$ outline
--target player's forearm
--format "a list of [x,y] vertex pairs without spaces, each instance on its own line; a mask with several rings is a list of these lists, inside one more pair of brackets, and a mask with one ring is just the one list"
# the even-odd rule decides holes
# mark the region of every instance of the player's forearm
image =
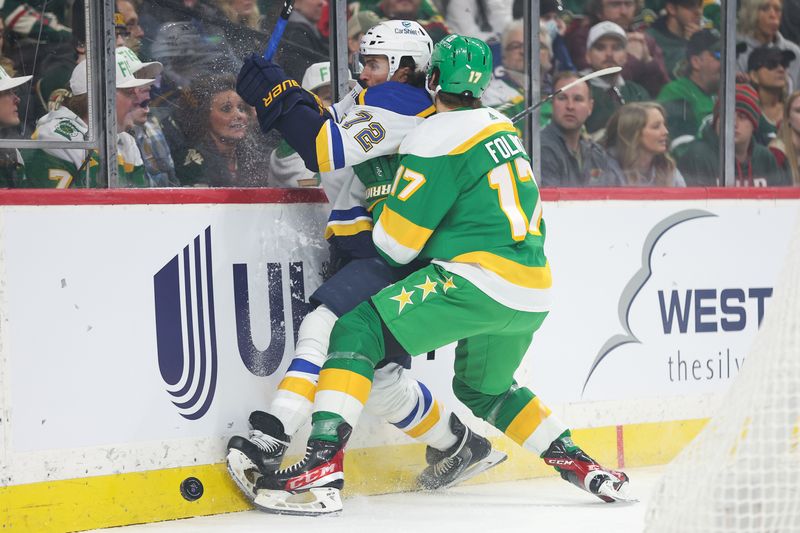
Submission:
[[319,110],[303,105],[298,105],[288,114],[284,116],[277,122],[276,127],[290,146],[301,156],[307,169],[313,172],[320,171],[320,164],[317,147],[317,138],[320,132],[325,126],[326,121],[331,119],[327,113],[321,115]]

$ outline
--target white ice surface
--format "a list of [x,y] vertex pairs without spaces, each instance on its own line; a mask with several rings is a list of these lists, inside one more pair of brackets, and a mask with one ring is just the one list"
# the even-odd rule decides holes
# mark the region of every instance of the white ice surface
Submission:
[[346,498],[341,516],[313,518],[271,515],[256,511],[243,512],[103,530],[112,533],[186,532],[191,533],[229,532],[343,533],[375,532],[380,533],[469,533],[473,532],[588,533],[640,533],[643,529],[647,502],[664,467],[625,469],[631,479],[631,491],[640,501],[635,504],[607,504],[556,477],[454,488],[438,493],[406,493],[375,496]]

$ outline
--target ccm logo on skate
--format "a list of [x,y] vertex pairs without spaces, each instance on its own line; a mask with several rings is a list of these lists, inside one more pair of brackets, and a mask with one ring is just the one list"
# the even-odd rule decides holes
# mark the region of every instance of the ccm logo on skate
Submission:
[[548,459],[547,462],[549,465],[560,466],[569,466],[574,464],[574,460],[564,459]]
[[[158,363],[161,376],[167,391],[182,417],[196,421],[207,413],[213,401],[218,375],[217,316],[215,312],[215,295],[212,262],[212,241],[210,225],[162,267],[153,277]],[[247,264],[232,264],[234,317],[224,317],[235,321],[236,341],[241,361],[250,373],[260,377],[272,375],[281,363],[286,348],[286,307],[291,307],[292,326],[296,336],[300,323],[311,307],[305,299],[303,262],[289,262],[289,304],[283,286],[283,264],[270,262],[266,264],[269,310],[269,318],[254,327],[269,331],[269,344],[263,349],[256,348],[251,334],[254,328],[250,313],[250,296]],[[224,351],[234,351],[233,347],[225,346]]]
[[343,457],[341,451],[336,454],[331,462],[309,471],[297,477],[292,478],[286,482],[286,491],[292,491],[305,488],[313,488],[314,483],[334,474],[340,473],[336,478],[340,478],[342,469],[341,465]]

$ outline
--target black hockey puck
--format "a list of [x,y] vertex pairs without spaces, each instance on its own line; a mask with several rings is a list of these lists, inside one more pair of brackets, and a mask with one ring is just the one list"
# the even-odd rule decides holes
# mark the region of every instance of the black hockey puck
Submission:
[[204,490],[203,486],[200,480],[194,477],[188,477],[181,482],[180,487],[180,494],[188,501],[195,501],[202,497]]

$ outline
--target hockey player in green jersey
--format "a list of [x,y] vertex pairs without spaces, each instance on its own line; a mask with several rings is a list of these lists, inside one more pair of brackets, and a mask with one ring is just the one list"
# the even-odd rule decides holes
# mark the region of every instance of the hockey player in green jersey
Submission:
[[[336,319],[419,266],[393,268],[378,256],[372,241],[372,205],[381,204],[388,193],[398,164],[396,151],[407,134],[434,111],[430,95],[423,87],[433,46],[427,33],[414,21],[391,20],[377,24],[363,35],[359,53],[365,67],[358,80],[367,87],[356,91],[321,114],[314,99],[313,109],[301,104],[282,106],[278,127],[309,169],[321,169],[322,183],[333,207],[326,231],[330,246],[334,274],[315,290],[308,300],[318,306],[305,316],[297,331],[295,352],[268,408],[251,412],[249,434],[230,438],[227,462],[230,474],[242,491],[258,508],[262,504],[256,494],[262,475],[269,475],[279,468],[291,438],[310,418],[319,370],[325,361],[330,334]],[[493,449],[489,441],[468,428],[423,383],[407,376],[412,357],[399,345],[387,345],[384,360],[377,365],[368,410],[427,446],[426,457],[428,464],[418,478],[418,486],[427,489],[445,488],[463,481],[504,460],[507,455]],[[256,54],[246,60],[239,78],[238,89],[245,100],[255,102],[263,130],[272,128],[270,109],[263,104],[263,93],[285,83],[285,72]],[[462,453],[458,460],[439,465],[440,458],[450,456],[453,450]],[[363,142],[370,131],[381,133],[369,143]],[[299,96],[307,101],[310,95],[303,91]]]
[[608,502],[628,499],[626,474],[603,468],[572,442],[570,432],[529,389],[516,383],[513,376],[533,337],[547,315],[551,273],[543,248],[546,232],[540,198],[527,154],[510,121],[498,112],[481,106],[480,97],[491,75],[491,53],[484,41],[452,34],[435,46],[428,74],[428,89],[434,91],[437,113],[407,135],[400,148],[401,164],[372,234],[377,248],[390,264],[406,264],[418,257],[432,262],[377,294],[339,319],[333,329],[327,359],[320,373],[306,455],[300,462],[266,479],[259,494],[266,509],[277,513],[316,514],[341,510],[339,492],[344,483],[343,452],[371,388],[375,364],[382,359],[387,342],[397,342],[414,355],[457,341],[453,393],[477,416],[487,421],[560,472],[564,479]]

